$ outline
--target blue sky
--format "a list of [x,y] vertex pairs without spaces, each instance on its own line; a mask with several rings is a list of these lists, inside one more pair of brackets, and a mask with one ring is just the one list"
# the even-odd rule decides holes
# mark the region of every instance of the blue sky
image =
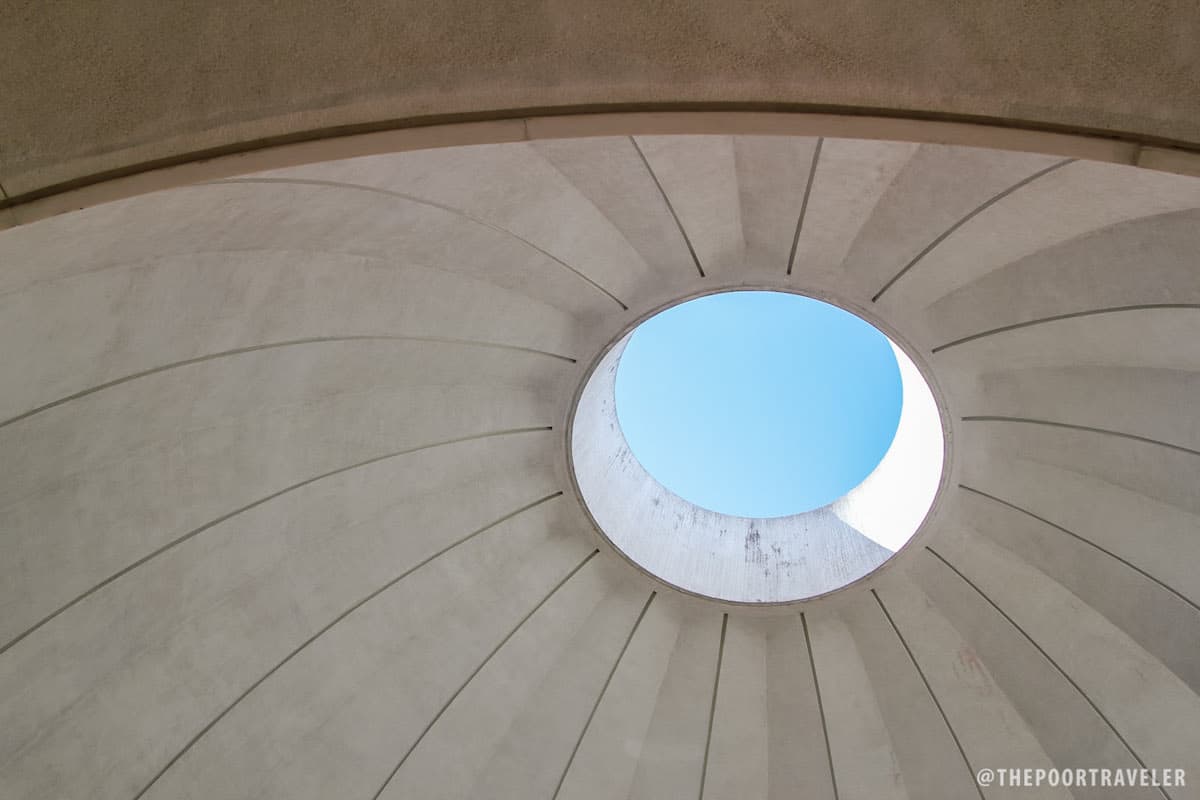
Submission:
[[878,463],[893,440],[900,414],[901,388],[899,369],[886,337],[868,323],[834,306],[797,295],[760,291],[714,294],[673,307],[646,321],[634,332],[620,361],[615,388],[618,419],[632,450],[647,471],[673,492],[706,509],[742,516],[771,517],[799,513],[832,502],[862,481]]

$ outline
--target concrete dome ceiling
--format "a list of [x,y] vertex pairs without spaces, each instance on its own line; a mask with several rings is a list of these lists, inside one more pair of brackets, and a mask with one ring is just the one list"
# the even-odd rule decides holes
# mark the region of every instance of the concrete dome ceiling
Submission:
[[[729,798],[1200,797],[1200,268],[1200,107],[1200,27],[1194,3],[993,8],[943,2],[827,4],[697,0],[676,13],[642,3],[382,3],[195,6],[125,0],[113,7],[9,5],[0,35],[8,66],[0,75],[0,359],[0,796],[19,798]],[[906,346],[933,386],[948,424],[947,472],[932,514],[908,548],[869,577],[827,597],[773,609],[718,604],[657,583],[614,552],[583,510],[566,458],[571,401],[595,358],[637,319],[686,296],[743,286],[807,292],[853,308]],[[974,769],[1049,766],[1186,768],[1190,786],[1154,790],[977,789]]]
[[[1121,797],[1200,798],[1200,178],[1079,159],[947,145],[819,137],[636,135],[450,147],[313,163],[135,196],[0,232],[0,337],[5,378],[0,417],[0,794],[7,798],[914,798],[1006,797],[1005,790],[975,788],[979,767],[1164,767],[1188,769],[1188,787],[1123,790]],[[913,348],[944,401],[951,425],[947,484],[917,539],[881,570],[829,597],[774,609],[749,609],[683,595],[631,567],[591,526],[566,468],[566,419],[587,366],[633,322],[678,297],[738,286],[799,289],[861,309]],[[1070,797],[1064,788],[1011,796]]]

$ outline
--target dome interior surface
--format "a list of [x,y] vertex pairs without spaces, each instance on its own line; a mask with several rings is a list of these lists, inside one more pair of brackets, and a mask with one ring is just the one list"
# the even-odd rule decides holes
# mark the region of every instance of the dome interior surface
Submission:
[[[391,152],[219,178],[117,200],[0,231],[0,359],[6,376],[0,414],[0,796],[16,798],[783,798],[957,799],[1011,796],[975,785],[980,767],[1186,768],[1190,786],[1127,789],[1122,798],[1200,797],[1200,178],[1053,155],[902,141],[772,135],[608,135]],[[948,442],[940,495],[912,542],[882,568],[841,590],[800,604],[751,609],[682,592],[631,565],[595,527],[569,469],[569,417],[590,365],[637,320],[684,297],[747,286],[801,292],[866,310],[909,348],[934,387]]]

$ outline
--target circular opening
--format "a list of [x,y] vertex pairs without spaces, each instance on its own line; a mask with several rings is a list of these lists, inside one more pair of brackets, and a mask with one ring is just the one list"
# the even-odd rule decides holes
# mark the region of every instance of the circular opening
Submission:
[[714,294],[676,305],[641,323],[633,332],[619,360],[615,391],[617,420],[633,454],[650,475],[676,495],[707,510],[738,516],[764,518],[797,514],[829,504],[860,484],[878,465],[892,443],[900,418],[902,392],[899,367],[888,338],[866,321],[834,305],[800,295],[760,290]]
[[[859,482],[853,469],[842,472],[842,480],[852,488],[818,507],[784,515],[726,513],[680,495],[647,470],[627,441],[623,425],[632,427],[629,409],[623,407],[618,420],[618,373],[637,361],[622,366],[626,352],[634,359],[637,329],[624,334],[605,350],[584,381],[572,413],[569,437],[569,460],[582,501],[602,534],[626,557],[653,576],[691,593],[737,603],[784,603],[822,595],[860,579],[887,561],[917,532],[932,505],[942,480],[945,442],[939,410],[933,392],[908,354],[875,328],[892,354],[892,362],[882,357],[865,336],[862,347],[878,370],[876,385],[885,411],[875,418],[874,446],[847,460],[870,473]],[[887,376],[898,374],[900,399],[897,421],[886,413]],[[730,332],[727,323],[700,332],[707,338],[734,340],[743,332]],[[704,297],[723,303],[729,297],[752,307],[756,299],[740,291]],[[699,434],[706,423],[677,412],[684,421],[681,432]],[[825,331],[817,354],[829,358],[837,345]],[[849,312],[821,310],[814,318],[845,322]],[[792,298],[757,291],[784,307]],[[811,309],[830,306],[795,296]],[[794,491],[782,495],[787,502],[796,503]],[[650,319],[669,319],[671,309]],[[684,406],[697,402],[684,392]],[[836,441],[823,456],[835,455]]]

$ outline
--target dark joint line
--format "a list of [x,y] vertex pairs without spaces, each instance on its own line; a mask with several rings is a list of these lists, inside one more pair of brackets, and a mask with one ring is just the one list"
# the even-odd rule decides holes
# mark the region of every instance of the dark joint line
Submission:
[[285,665],[319,638],[357,610],[407,577],[451,550],[537,506],[562,495],[561,491],[542,498],[505,515],[446,546],[376,589],[345,610],[297,647],[252,684],[187,742],[184,747],[162,767],[133,799],[138,800],[203,737],[247,697]]
[[815,145],[801,206],[790,250],[786,274],[790,276],[793,271],[795,258],[808,206],[824,138],[819,136]]
[[510,350],[545,356],[570,363],[577,363],[574,358],[536,349],[498,343],[435,337],[392,335],[352,335],[346,336],[312,337],[237,348],[173,362],[128,375],[85,389],[42,405],[0,422],[0,428],[20,421],[70,402],[110,388],[167,371],[223,358],[262,351],[311,344],[380,341],[437,343]]
[[548,594],[531,609],[487,655],[445,703],[410,746],[373,796],[372,800],[377,800],[382,794],[406,761],[453,703],[490,661],[536,612],[540,609],[576,574],[595,556],[600,552],[596,548],[553,587]]
[[728,613],[723,614],[716,669],[710,707],[699,791],[699,800],[703,800],[704,794],[715,715],[726,637],[728,618]]
[[[924,549],[934,556],[968,585],[1029,642],[1056,671],[1063,676],[1107,726],[1135,760],[1145,770],[1146,764],[1096,704],[1070,675],[1010,616],[972,581],[956,567],[931,547],[927,546]],[[1170,800],[1169,796],[1160,787],[1160,792]]]
[[608,290],[576,268],[532,242],[512,231],[477,217],[457,208],[404,193],[376,187],[350,183],[312,179],[282,178],[227,178],[194,185],[251,184],[286,184],[335,188],[372,193],[403,200],[444,211],[478,225],[512,238],[561,266],[605,294],[625,310],[629,307]]
[[935,354],[950,348],[983,338],[1002,333],[1052,322],[1096,315],[1131,311],[1173,309],[1200,309],[1200,304],[1176,303],[1165,303],[1163,304],[1141,304],[1121,306],[1067,313],[999,327],[954,340],[933,348],[931,352]]
[[831,746],[826,717],[816,669],[811,640],[805,614],[802,611],[800,615],[811,673],[813,678],[815,692],[825,745],[830,778],[834,796],[834,800],[840,800],[837,785]]
[[680,233],[685,243],[700,277],[707,277],[696,253],[692,243],[668,196],[654,171],[634,137],[630,135],[629,139],[658,190]]
[[214,519],[172,540],[109,576],[40,620],[0,648],[0,655],[65,612],[110,584],[177,546],[234,517],[293,491],[327,478],[376,463],[433,448],[498,436],[551,431],[552,426],[541,426],[506,430],[457,438],[419,446],[378,456],[324,473],[286,487]]
[[875,589],[870,591],[899,640],[922,681],[930,697],[938,711],[960,754],[981,800],[986,800],[978,783],[975,779],[976,773],[963,747],[931,685],[906,640]]
[[642,608],[633,626],[620,649],[583,726],[558,781],[551,800],[557,800],[567,776],[593,720],[621,662],[652,602],[656,596],[656,592],[652,591]]
[[963,490],[992,501],[1031,518],[1065,534],[1086,545],[1106,555],[1146,578],[1184,602],[1197,611],[1200,611],[1200,605],[1185,596],[1166,583],[1128,561],[1124,558],[1094,542],[1068,529],[1011,502],[966,485],[959,483],[958,487]]
[[1128,439],[1175,450],[1192,455],[1200,456],[1200,450],[1189,448],[1164,441],[1113,430],[1075,424],[1030,418],[990,415],[961,416],[962,422],[1012,422],[1047,426],[1107,435]]
[[1045,175],[1075,161],[1076,160],[1068,158],[1036,172],[997,194],[964,216],[931,242],[885,284],[872,298],[872,302],[877,302],[881,296],[891,288],[897,281],[911,270],[914,266],[952,234],[976,216],[1004,198]]

